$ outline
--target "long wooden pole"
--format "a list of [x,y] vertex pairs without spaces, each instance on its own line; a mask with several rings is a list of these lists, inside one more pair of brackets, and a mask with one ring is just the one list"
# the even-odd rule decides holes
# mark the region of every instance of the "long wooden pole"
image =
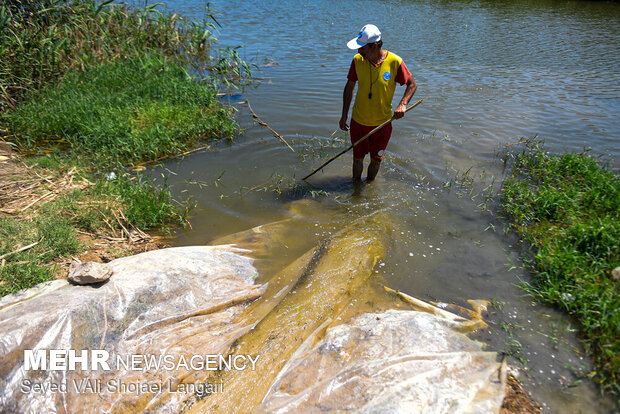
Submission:
[[[319,167],[309,174],[301,180],[306,180],[317,172],[336,159],[363,141],[383,127],[395,119],[393,116],[390,120],[386,121],[375,128],[358,140],[346,149],[341,152],[335,156],[331,158]],[[422,103],[423,99],[421,99],[406,109],[405,113]]]

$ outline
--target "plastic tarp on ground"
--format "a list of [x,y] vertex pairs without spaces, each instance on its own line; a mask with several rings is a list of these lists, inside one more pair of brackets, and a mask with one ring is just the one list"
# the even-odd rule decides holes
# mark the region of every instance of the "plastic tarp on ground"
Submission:
[[[174,248],[145,253],[109,262],[115,274],[102,286],[71,286],[65,281],[58,281],[0,300],[0,396],[4,412],[36,413],[71,412],[232,412],[297,412],[327,412],[331,411],[384,412],[498,412],[504,395],[503,374],[495,353],[482,351],[482,345],[464,335],[481,321],[472,321],[402,295],[384,294],[384,303],[401,309],[372,314],[366,307],[356,312],[357,300],[370,282],[376,262],[382,256],[390,226],[384,216],[376,215],[356,222],[297,259],[262,285],[253,284],[257,272],[241,238],[238,245]],[[49,350],[106,350],[112,363],[117,356],[140,355],[171,355],[188,359],[195,355],[259,355],[258,369],[211,371],[196,369],[159,369],[133,370],[113,365],[110,371],[24,371],[24,350]],[[128,384],[162,384],[161,390],[119,392],[103,385],[116,380]],[[23,381],[40,384],[69,383],[65,393],[48,390],[23,392]],[[180,384],[211,384],[222,380],[224,388],[198,395],[189,386],[178,392]],[[73,384],[89,379],[95,387],[80,391]],[[255,246],[257,234],[270,234],[268,225],[251,237]]]
[[[172,355],[175,359],[184,356],[189,359],[193,355],[225,355],[233,341],[244,333],[246,326],[239,317],[247,302],[260,296],[264,288],[254,284],[256,272],[251,259],[238,254],[242,250],[227,246],[210,247],[181,247],[148,252],[115,260],[109,263],[114,272],[112,278],[102,286],[73,286],[65,281],[56,281],[17,295],[3,298],[0,302],[0,394],[4,412],[26,413],[119,412],[141,412],[146,409],[178,411],[187,395],[180,392],[169,393],[169,385],[176,386],[182,382],[199,382],[206,371],[154,369],[138,370],[114,366],[117,356],[124,358],[133,355]],[[110,370],[80,371],[23,370],[24,350],[106,350],[109,354]],[[66,384],[66,389],[38,391],[23,384]],[[162,384],[162,389],[154,392],[134,392],[132,384]],[[120,392],[121,382],[127,385],[126,392]],[[134,368],[145,368],[141,363]],[[77,387],[88,386],[81,391]]]
[[459,332],[458,323],[438,316],[412,310],[390,310],[380,314],[367,313],[355,318],[348,323],[329,328],[324,338],[313,345],[309,343],[302,345],[280,373],[257,411],[280,413],[296,412],[313,413],[343,410],[366,413],[498,413],[504,397],[505,376],[494,352],[483,352],[481,345]]

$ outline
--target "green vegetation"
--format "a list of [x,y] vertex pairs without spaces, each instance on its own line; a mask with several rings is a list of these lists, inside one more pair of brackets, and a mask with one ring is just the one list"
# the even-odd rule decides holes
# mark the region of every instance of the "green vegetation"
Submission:
[[[140,231],[156,228],[165,230],[170,226],[180,226],[184,224],[189,210],[188,206],[175,203],[167,186],[160,188],[152,184],[148,178],[139,175],[134,179],[126,175],[109,181],[100,180],[84,188],[67,192],[49,203],[43,204],[32,219],[11,217],[5,218],[0,217],[0,256],[4,256],[5,265],[0,266],[0,297],[53,278],[60,258],[67,258],[82,251],[86,246],[78,241],[78,234],[84,233],[118,241],[132,237],[141,238]],[[39,170],[57,175],[51,179],[55,180],[68,172],[64,167],[54,173],[48,170]],[[35,245],[23,251],[17,250],[35,243]],[[74,177],[78,180],[83,177]]]
[[[207,8],[203,23],[187,21],[175,14],[167,14],[148,4],[138,9],[106,0],[7,0],[0,4],[0,138],[22,153],[30,155],[25,161],[42,180],[25,177],[21,190],[32,193],[29,203],[71,172],[75,179],[91,183],[53,197],[52,201],[19,206],[15,211],[27,211],[13,216],[0,216],[0,256],[6,255],[0,266],[0,296],[53,278],[56,263],[85,249],[77,235],[84,233],[110,240],[130,240],[143,230],[168,228],[185,224],[190,205],[175,203],[167,185],[157,186],[145,176],[129,172],[126,167],[179,154],[206,140],[232,138],[236,129],[230,109],[217,102],[217,88],[238,88],[246,84],[251,75],[248,65],[239,59],[235,49],[212,50],[216,20]],[[109,179],[109,172],[114,172],[115,179]]]
[[532,257],[527,261],[536,276],[534,282],[525,286],[531,294],[546,303],[559,307],[579,319],[587,350],[593,357],[597,370],[594,374],[604,390],[617,394],[620,390],[619,378],[620,372],[620,281],[613,279],[612,270],[620,265],[620,181],[618,175],[599,164],[585,153],[579,154],[549,155],[538,142],[532,142],[523,152],[508,154],[506,159],[511,169],[510,175],[504,180],[501,192],[503,210],[521,238],[528,241],[532,249]]
[[34,285],[43,281],[50,280],[53,274],[53,268],[44,264],[58,257],[70,255],[76,252],[79,247],[76,236],[75,231],[64,217],[49,215],[51,216],[40,216],[30,222],[21,222],[11,219],[0,219],[0,256],[13,252],[14,246],[25,246],[35,243],[39,243],[32,248],[22,252],[10,254],[5,259],[7,263],[0,267],[0,296]]
[[67,149],[76,156],[85,157],[101,166],[153,160],[163,156],[180,153],[195,145],[197,140],[223,136],[232,139],[234,127],[227,109],[218,103],[214,89],[189,77],[183,67],[157,55],[148,55],[143,57],[99,65],[80,72],[71,72],[57,85],[49,85],[30,95],[28,100],[22,103],[4,117],[4,122],[21,148],[30,151],[53,145]]
[[206,20],[201,23],[186,20],[175,14],[165,14],[156,9],[156,4],[148,5],[141,9],[134,9],[124,4],[92,0],[4,0],[0,6],[0,108],[15,106],[17,100],[26,93],[37,90],[55,80],[62,78],[65,73],[77,69],[81,70],[99,63],[125,60],[134,57],[141,57],[146,52],[156,51],[205,78],[214,73],[210,78],[219,80],[230,85],[240,82],[247,74],[248,66],[239,60],[233,49],[228,49],[216,56],[211,55],[211,45],[216,39],[213,34],[216,21],[210,11],[206,10]]

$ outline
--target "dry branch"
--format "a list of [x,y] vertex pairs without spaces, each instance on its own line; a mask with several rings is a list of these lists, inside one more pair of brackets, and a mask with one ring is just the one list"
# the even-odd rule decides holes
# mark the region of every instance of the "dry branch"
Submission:
[[[30,167],[23,168],[12,165],[13,171],[9,173],[0,176],[0,212],[12,215],[22,213],[43,201],[48,202],[61,194],[74,189],[81,189],[93,185],[90,181],[83,179],[79,182],[75,181],[76,168],[74,167],[62,176],[52,181],[51,176],[44,177],[39,174]],[[11,178],[23,177],[25,175],[27,178],[11,181]]]
[[16,254],[31,248],[39,244],[42,239],[39,241],[20,248],[16,250],[5,254],[0,256],[0,259],[3,260],[7,257],[11,255]]
[[253,110],[249,102],[249,100],[246,101],[246,102],[254,120],[260,125],[265,127],[269,129],[276,138],[278,138],[284,143],[292,150],[290,151],[296,152],[281,135],[274,130],[265,122],[261,120],[258,116]]

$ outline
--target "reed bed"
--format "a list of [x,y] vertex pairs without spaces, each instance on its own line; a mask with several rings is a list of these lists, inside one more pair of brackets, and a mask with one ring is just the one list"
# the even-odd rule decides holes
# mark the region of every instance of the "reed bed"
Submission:
[[91,0],[5,0],[0,7],[0,110],[14,107],[20,98],[62,77],[71,70],[83,70],[92,65],[143,56],[145,52],[158,52],[164,56],[174,60],[197,76],[231,86],[241,84],[250,77],[250,66],[241,60],[234,49],[227,49],[213,55],[212,46],[215,41],[216,19],[207,8],[203,22],[189,21],[176,14],[161,12],[154,3],[137,9],[124,4]]

